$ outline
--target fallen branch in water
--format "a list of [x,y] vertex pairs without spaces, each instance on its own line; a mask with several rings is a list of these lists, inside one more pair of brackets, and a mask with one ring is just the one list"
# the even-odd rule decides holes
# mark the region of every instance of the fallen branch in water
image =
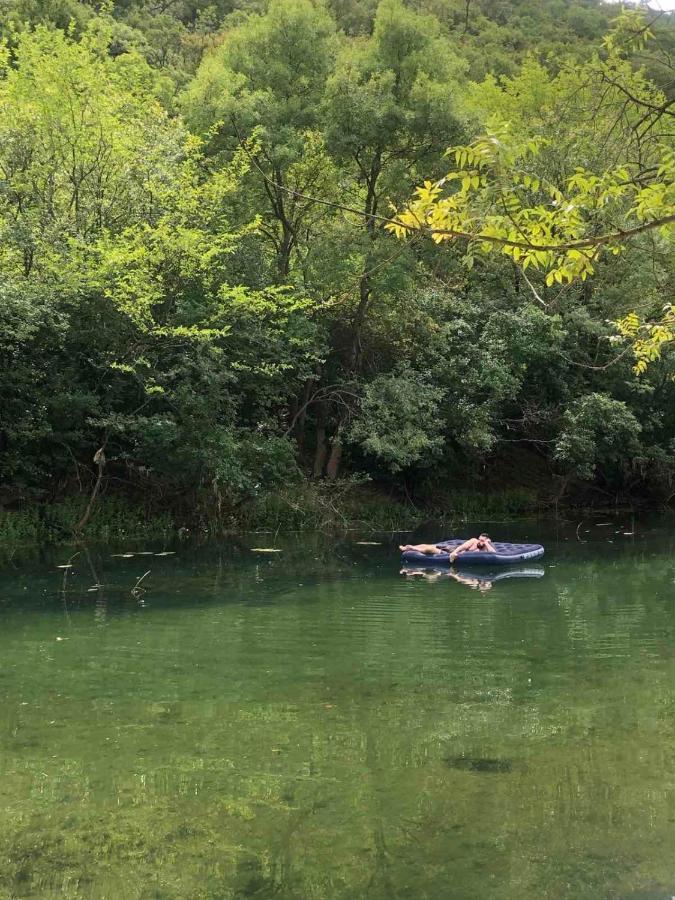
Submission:
[[145,588],[141,587],[141,584],[146,577],[151,573],[151,570],[148,570],[137,580],[135,585],[131,590],[131,594],[136,598],[140,597],[145,592]]

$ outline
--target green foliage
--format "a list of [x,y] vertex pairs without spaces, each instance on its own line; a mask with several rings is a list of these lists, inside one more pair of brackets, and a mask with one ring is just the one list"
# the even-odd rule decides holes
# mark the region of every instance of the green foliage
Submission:
[[[274,0],[264,15],[253,15],[237,28],[231,30],[219,48],[205,59],[183,99],[187,120],[208,132],[216,122],[228,129],[232,119],[243,136],[249,136],[255,126],[262,125],[262,140],[276,148],[283,148],[293,141],[297,133],[312,127],[336,44],[334,24],[325,12],[305,0]],[[283,159],[282,149],[276,159]]]
[[[675,462],[672,215],[674,163],[667,68],[660,61],[675,41],[667,16],[657,23],[654,42],[637,17],[595,2],[426,0],[413,6],[400,0],[347,0],[324,7],[305,0],[183,2],[155,5],[129,0],[98,6],[76,0],[10,0],[0,12],[0,507],[55,500],[79,519],[97,478],[96,452],[103,447],[102,497],[143,501],[172,520],[225,528],[248,523],[324,524],[356,517],[367,493],[373,508],[362,520],[394,523],[409,511],[383,512],[378,491],[434,497],[424,485],[442,482],[450,498],[471,482],[466,508],[503,484],[527,505],[557,493],[553,477],[562,470],[570,490],[580,478],[602,489],[668,498]],[[542,469],[511,465],[525,451]],[[384,226],[391,215],[393,230],[413,237],[398,243]],[[443,251],[422,238],[430,230]]]
[[[461,238],[487,254],[495,249],[511,257],[523,269],[542,270],[548,289],[592,276],[603,253],[624,253],[631,239],[653,231],[658,241],[670,247],[675,229],[675,146],[661,119],[672,116],[667,95],[635,68],[627,54],[642,49],[652,36],[641,13],[623,12],[604,41],[605,55],[592,57],[584,66],[568,66],[553,76],[535,62],[528,63],[521,74],[499,86],[489,78],[480,104],[490,112],[487,132],[472,143],[449,148],[456,167],[437,182],[425,181],[409,204],[386,226],[400,238],[421,228],[439,243]],[[638,372],[660,355],[661,345],[675,340],[669,312],[653,328],[645,327],[636,350]],[[573,148],[563,156],[560,151],[558,110],[574,105],[567,117],[575,128]]]
[[637,453],[639,446],[640,424],[624,402],[616,400],[604,394],[593,393],[574,402],[564,413],[561,431],[555,446],[554,458],[565,468],[584,478],[592,478],[597,467],[613,465],[629,459]]
[[316,131],[323,88],[337,46],[334,24],[323,9],[314,6],[306,0],[274,0],[264,15],[254,15],[228,33],[220,47],[204,59],[194,79],[181,98],[181,106],[190,125],[205,137],[214,156],[229,159],[237,146],[244,146],[253,163],[250,182],[258,206],[262,202],[266,215],[262,233],[272,244],[276,258],[277,276],[285,280],[289,274],[292,254],[298,250],[300,233],[312,228],[313,206],[291,192],[325,193],[331,176],[322,148],[322,137]]
[[[169,119],[147,88],[146,63],[109,57],[97,26],[76,43],[57,31],[38,30],[20,37],[14,56],[14,66],[0,86],[0,103],[6,113],[0,126],[0,156],[6,185],[0,201],[0,224],[5,238],[1,262],[5,283],[3,356],[26,363],[9,369],[1,390],[7,398],[3,420],[3,471],[17,496],[73,476],[87,483],[94,449],[105,444],[109,464],[122,476],[151,484],[165,478],[178,493],[225,480],[232,503],[270,479],[258,466],[244,415],[238,424],[231,421],[240,404],[255,423],[289,393],[288,374],[309,371],[314,358],[313,326],[304,315],[308,301],[291,288],[253,291],[229,283],[228,257],[256,223],[230,228],[226,205],[246,168],[239,159],[211,174],[205,167],[198,144],[177,121]],[[286,449],[285,473],[296,468]]]
[[378,376],[366,386],[360,406],[359,416],[350,424],[350,439],[360,445],[364,451],[383,461],[390,470],[395,472],[414,464],[431,465],[443,446],[441,430],[442,424],[437,414],[438,405],[442,402],[444,394],[443,390],[433,386],[417,373],[406,371],[399,374]]
[[39,27],[34,33],[21,35],[12,54],[12,63],[0,85],[0,154],[4,188],[0,201],[2,248],[0,264],[5,272],[29,279],[31,275],[48,279],[60,273],[63,258],[101,232],[119,229],[119,221],[143,223],[154,220],[175,176],[167,166],[167,160],[180,154],[186,135],[178,123],[170,122],[152,93],[149,68],[133,55],[111,60],[106,51],[109,34],[96,20],[78,43],[60,32]]

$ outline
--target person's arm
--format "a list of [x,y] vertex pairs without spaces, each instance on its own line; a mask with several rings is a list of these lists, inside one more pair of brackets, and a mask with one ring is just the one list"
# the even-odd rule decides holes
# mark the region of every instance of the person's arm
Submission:
[[475,543],[475,539],[469,539],[450,552],[450,560],[453,561],[459,553],[465,552],[473,548]]
[[496,553],[497,552],[495,548],[490,539],[485,540],[485,547],[488,552]]

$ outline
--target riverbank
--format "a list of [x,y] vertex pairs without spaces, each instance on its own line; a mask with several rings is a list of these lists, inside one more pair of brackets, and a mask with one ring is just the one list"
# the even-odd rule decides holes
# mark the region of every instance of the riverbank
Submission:
[[[334,531],[349,528],[376,531],[410,529],[429,519],[453,525],[468,521],[500,521],[538,514],[549,514],[567,511],[638,508],[645,504],[619,497],[614,505],[583,491],[572,492],[559,502],[549,499],[553,492],[537,492],[520,487],[495,490],[440,489],[429,496],[402,497],[371,483],[339,482],[305,482],[252,498],[246,504],[219,510],[183,500],[178,504],[162,508],[156,500],[106,494],[95,504],[90,518],[80,536],[93,540],[108,540],[129,537],[155,538],[188,535],[220,535],[249,530],[264,529],[274,531]],[[0,541],[6,546],[34,542],[59,542],[71,540],[88,502],[87,496],[78,495],[50,503],[25,503],[9,509],[0,509]]]
[[[510,491],[491,496],[468,492],[455,495],[451,506],[399,500],[362,485],[341,483],[329,485],[302,485],[253,499],[246,505],[219,513],[215,510],[179,508],[175,510],[161,510],[140,500],[112,496],[103,498],[94,510],[82,535],[97,540],[136,536],[153,537],[186,533],[223,534],[260,528],[275,530],[313,530],[328,531],[349,527],[378,530],[393,530],[412,527],[427,518],[461,520],[471,518],[515,516],[534,511],[537,507],[536,499],[522,491]],[[48,504],[34,504],[0,512],[0,540],[4,542],[57,541],[71,538],[87,504],[87,498],[74,497]]]

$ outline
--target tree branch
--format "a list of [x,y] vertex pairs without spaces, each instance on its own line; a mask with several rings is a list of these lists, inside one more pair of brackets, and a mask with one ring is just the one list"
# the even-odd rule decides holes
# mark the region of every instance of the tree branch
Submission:
[[[574,249],[597,248],[605,244],[627,239],[663,226],[675,223],[675,213],[626,229],[620,229],[591,238],[562,242],[555,244],[542,244],[509,239],[452,229],[430,228],[420,222],[419,227],[413,227],[397,219],[372,212],[369,216],[370,221],[394,225],[408,232],[422,231],[432,237],[435,235],[466,240],[470,242],[490,243],[499,246],[518,248],[528,250],[557,252]],[[321,205],[352,214],[363,220],[363,211],[354,207],[305,194],[277,183],[264,172],[243,142],[239,144],[263,179],[276,189],[293,196]]]

